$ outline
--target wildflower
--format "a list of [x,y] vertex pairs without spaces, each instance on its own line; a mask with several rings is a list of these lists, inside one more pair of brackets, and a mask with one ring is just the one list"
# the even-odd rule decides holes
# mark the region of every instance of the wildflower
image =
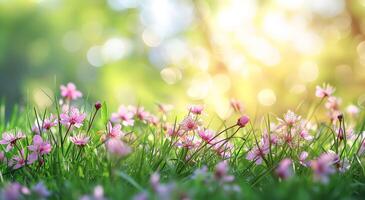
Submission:
[[94,105],[95,109],[98,110],[102,107],[102,106],[101,102],[97,101]]
[[348,169],[349,171],[350,165],[351,167],[349,160],[345,159],[343,159],[336,163],[336,166],[338,170],[340,173],[345,173]]
[[121,142],[121,138],[124,134],[121,130],[121,126],[120,124],[116,125],[113,127],[111,123],[109,121],[108,128],[107,139],[105,143],[106,147],[109,152],[109,153],[121,156],[124,156],[130,153],[131,151],[130,147],[127,145],[122,141]]
[[2,190],[0,194],[0,199],[9,200],[16,200],[21,199],[21,198],[23,194],[27,194],[29,193],[29,189],[16,182],[12,183],[11,183],[4,188]]
[[192,135],[185,135],[179,138],[181,139],[176,143],[176,146],[181,147],[187,148],[188,149],[192,149],[198,147],[201,143],[201,141],[196,137]]
[[231,99],[230,102],[230,104],[234,111],[238,113],[242,113],[243,111],[243,105],[239,101],[235,99]]
[[79,134],[80,135],[71,136],[70,139],[71,142],[80,147],[84,147],[89,141],[90,139],[90,137],[85,135]]
[[244,127],[249,123],[250,119],[248,116],[244,115],[242,115],[237,121],[237,125],[242,128]]
[[293,175],[292,169],[291,167],[292,163],[291,159],[287,158],[284,159],[280,162],[278,167],[277,167],[276,171],[275,171],[278,176],[282,179],[287,179]]
[[58,123],[56,117],[51,114],[49,118],[44,119],[43,125],[43,129],[48,130],[50,130],[52,127],[57,126]]
[[144,107],[140,107],[134,108],[136,107],[131,107],[128,109],[132,110],[132,111],[137,118],[142,121],[146,121],[148,117],[150,114],[150,113],[144,110]]
[[231,155],[231,153],[234,147],[231,143],[224,139],[222,140],[217,141],[219,142],[213,142],[212,147],[213,145],[213,148],[219,156],[220,156],[225,159],[228,159]]
[[189,111],[194,114],[197,115],[203,114],[202,113],[203,109],[204,111],[204,106],[202,105],[190,105],[189,107]]
[[147,123],[151,124],[155,126],[157,126],[159,122],[159,118],[156,116],[151,114],[151,115],[148,116],[146,120],[147,122]]
[[314,178],[315,180],[320,181],[324,183],[327,183],[329,180],[328,176],[331,174],[335,173],[334,163],[335,164],[339,162],[339,156],[336,154],[332,152],[328,152],[322,154],[315,160],[311,162],[311,167],[314,173]]
[[167,127],[167,133],[170,137],[177,136],[181,136],[183,134],[183,130],[180,129],[176,127],[170,125],[170,126]]
[[109,121],[108,126],[108,130],[107,137],[109,138],[116,139],[120,139],[123,135],[124,137],[124,133],[121,130],[121,126],[122,125],[118,124],[113,127],[113,126]]
[[20,131],[15,134],[4,132],[2,136],[2,139],[0,140],[0,144],[7,145],[6,149],[4,150],[7,152],[11,150],[16,144],[17,141],[23,138],[25,138],[25,135],[21,132]]
[[134,119],[133,121],[134,114],[133,112],[128,109],[128,108],[123,105],[122,104],[119,108],[117,113],[112,113],[111,120],[111,121],[115,123],[120,122],[125,126],[133,126],[134,124]]
[[263,140],[259,146],[256,146],[247,153],[246,159],[252,161],[253,161],[258,165],[262,163],[264,156],[268,154],[269,152],[269,143],[267,141]]
[[23,149],[19,151],[19,154],[21,155],[16,155],[9,161],[8,165],[12,167],[14,169],[18,169],[22,167],[27,163],[29,164],[33,163],[34,160],[29,159],[28,162],[25,158],[24,154],[24,150]]
[[38,183],[31,188],[31,190],[38,196],[36,197],[42,198],[46,198],[51,195],[50,191],[49,191],[43,183],[44,182],[40,182]]
[[307,167],[311,164],[307,161],[308,156],[308,152],[304,151],[300,153],[299,158],[299,163],[303,166]]
[[185,131],[193,131],[197,129],[199,125],[199,123],[190,116],[187,116],[180,124],[180,128]]
[[342,101],[340,101],[342,100],[333,96],[332,96],[328,98],[326,103],[325,106],[327,109],[335,111],[339,110],[340,105]]
[[61,96],[69,100],[75,100],[82,97],[82,93],[76,89],[76,88],[75,84],[74,84],[70,82],[66,86],[62,85],[60,86],[61,92]]
[[308,130],[302,130],[301,132],[300,130],[300,135],[304,140],[311,141],[313,140],[313,136],[309,134]]
[[72,125],[78,128],[80,128],[83,124],[83,122],[86,116],[86,114],[80,112],[77,108],[73,107],[71,107],[69,111],[63,112],[65,113],[60,114],[61,121],[60,122],[64,125],[68,126],[69,127]]
[[213,138],[215,134],[214,131],[213,131],[209,129],[199,129],[198,132],[198,134],[205,142],[210,143],[212,142],[212,138]]
[[300,121],[301,117],[295,114],[293,111],[289,110],[288,110],[286,114],[285,112],[283,119],[279,119],[279,121],[281,125],[281,126],[290,127],[294,126],[296,123]]
[[29,159],[33,161],[38,159],[38,156],[41,156],[50,153],[52,147],[49,142],[45,142],[40,135],[35,135],[33,138],[33,144],[29,146],[28,147],[29,150],[33,152],[29,155]]
[[234,176],[230,175],[228,175],[228,169],[229,171],[228,165],[226,161],[222,161],[218,163],[215,168],[214,177],[216,180],[222,183],[225,183],[234,181]]
[[127,155],[131,152],[131,148],[126,144],[122,141],[118,139],[112,138],[111,138],[107,140],[105,144],[106,144],[106,149],[107,149],[109,153],[119,156],[123,156]]
[[315,95],[320,98],[323,98],[331,96],[335,90],[333,87],[328,84],[323,84],[323,86],[322,87],[318,86],[316,86],[316,91]]
[[358,115],[360,111],[358,107],[352,104],[348,106],[347,106],[346,110],[348,114],[352,116],[356,116]]

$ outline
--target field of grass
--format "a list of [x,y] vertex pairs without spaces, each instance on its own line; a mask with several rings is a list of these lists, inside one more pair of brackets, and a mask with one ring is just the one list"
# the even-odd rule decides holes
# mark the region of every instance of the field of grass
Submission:
[[[122,106],[116,111],[108,109],[107,103],[80,101],[82,94],[72,83],[61,87],[61,94],[51,98],[54,103],[52,107],[42,110],[30,105],[16,107],[9,118],[5,120],[5,108],[1,105],[0,112],[1,147],[0,156],[0,172],[1,199],[139,199],[325,199],[362,199],[365,194],[365,182],[364,155],[365,149],[364,134],[365,118],[361,109],[352,105],[341,111],[333,88],[327,85],[318,88],[312,93],[318,97],[317,103],[306,113],[295,113],[295,107],[283,114],[259,116],[247,116],[238,101],[232,100],[231,104],[234,114],[227,121],[213,122],[204,105],[189,105],[184,115],[174,117],[169,111],[172,106],[159,104],[153,112],[144,110],[142,106]],[[325,120],[318,120],[317,115],[318,111],[327,113]]]

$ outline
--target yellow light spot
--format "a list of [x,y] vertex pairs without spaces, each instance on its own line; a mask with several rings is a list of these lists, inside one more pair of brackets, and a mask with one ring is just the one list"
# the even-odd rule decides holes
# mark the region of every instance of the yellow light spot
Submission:
[[269,89],[264,89],[259,92],[257,97],[259,102],[261,102],[259,103],[265,106],[269,106],[273,105],[276,101],[276,96],[273,90]]
[[306,62],[299,66],[298,73],[298,75],[301,80],[305,82],[311,82],[316,80],[318,76],[319,71],[316,63],[312,62]]

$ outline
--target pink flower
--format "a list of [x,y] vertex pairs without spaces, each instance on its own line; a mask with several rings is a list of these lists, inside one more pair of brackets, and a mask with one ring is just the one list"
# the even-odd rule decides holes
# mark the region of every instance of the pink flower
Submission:
[[71,136],[70,139],[71,142],[78,146],[83,147],[89,142],[90,138],[89,136],[78,134],[80,135]]
[[25,194],[29,194],[29,189],[16,182],[12,183],[11,183],[4,188],[0,193],[0,199],[9,200],[15,200],[22,199],[22,195]]
[[339,162],[339,156],[336,154],[332,152],[327,152],[329,153],[324,153],[317,158],[318,159],[311,162],[311,167],[314,173],[314,179],[318,181],[320,181],[324,183],[327,183],[329,180],[328,176],[331,174],[335,173],[335,167],[334,165]]
[[124,156],[130,153],[131,152],[131,148],[129,146],[119,139],[115,138],[108,138],[106,142],[106,148],[109,153],[119,156]]
[[135,108],[131,107],[131,110],[134,111],[135,116],[140,120],[142,121],[146,121],[150,114],[150,113],[144,110],[144,107],[139,107]]
[[60,121],[63,125],[68,126],[68,127],[72,125],[78,128],[80,128],[83,124],[83,122],[86,116],[86,114],[80,112],[77,108],[73,107],[71,107],[69,111],[63,112],[65,113],[60,114],[61,121]]
[[109,121],[108,126],[108,130],[107,137],[109,138],[116,139],[120,139],[123,135],[124,137],[124,133],[121,130],[121,126],[122,125],[118,124],[113,127],[111,123]]
[[305,140],[309,141],[313,140],[313,136],[309,134],[308,130],[307,130],[303,129],[305,130],[300,131],[300,136]]
[[248,116],[244,115],[240,117],[237,122],[237,125],[242,128],[243,127],[244,127],[249,123],[250,119]]
[[157,126],[159,122],[159,118],[156,116],[151,114],[151,115],[148,116],[146,120],[148,124],[153,124],[151,125]]
[[30,164],[34,162],[34,160],[29,159],[28,162],[25,158],[24,153],[24,149],[23,148],[20,152],[19,151],[20,155],[16,155],[9,161],[8,165],[12,167],[14,169],[18,169],[22,167],[27,163],[28,164]]
[[197,115],[203,114],[202,113],[203,109],[204,111],[204,106],[202,105],[190,105],[189,107],[189,111],[194,114]]
[[181,147],[187,148],[188,149],[192,149],[198,147],[201,143],[201,142],[198,137],[196,137],[192,135],[184,135],[179,138],[179,141],[177,141],[176,146]]
[[229,169],[228,165],[226,161],[222,161],[218,163],[215,168],[214,177],[216,180],[222,183],[225,183],[234,181],[234,176],[230,175],[228,175],[228,171]]
[[356,116],[358,115],[360,111],[358,107],[352,104],[348,106],[347,106],[346,110],[348,114],[352,116]]
[[246,157],[247,160],[253,161],[258,165],[262,163],[264,156],[268,154],[269,152],[269,143],[267,141],[263,140],[261,145],[260,146],[256,146],[248,152],[247,156]]
[[275,171],[278,176],[282,179],[286,179],[292,176],[293,174],[292,169],[291,167],[292,163],[291,159],[287,158],[284,159],[280,162],[278,167],[277,167],[276,171]]
[[167,133],[170,137],[177,136],[181,136],[183,134],[183,130],[182,130],[177,127],[171,126],[171,125],[167,127]]
[[230,102],[230,104],[234,111],[238,113],[242,113],[243,111],[243,105],[239,101],[235,99],[231,99]]
[[193,131],[197,129],[199,124],[199,123],[190,116],[187,116],[180,124],[180,128],[185,131]]
[[326,104],[325,105],[326,108],[330,110],[333,110],[338,111],[340,109],[341,99],[337,98],[333,96],[330,96],[327,100]]
[[308,152],[304,151],[299,155],[299,163],[303,166],[308,167],[310,164],[311,163],[307,161],[308,156]]
[[28,149],[33,152],[29,155],[29,160],[33,161],[38,159],[38,157],[49,153],[51,152],[52,147],[49,142],[43,141],[42,137],[39,135],[35,135],[33,138],[33,145],[28,146]]
[[119,108],[117,113],[112,113],[111,120],[111,121],[115,123],[120,122],[125,126],[133,126],[134,122],[133,117],[134,117],[134,113],[129,109],[123,105],[122,104]]
[[159,110],[164,114],[166,114],[172,110],[173,109],[173,105],[167,104],[163,104],[159,103],[158,106]]
[[301,117],[295,114],[293,111],[289,110],[288,110],[286,114],[285,112],[283,119],[279,119],[280,122],[282,126],[286,126],[291,127],[295,125],[296,123],[300,121]]
[[61,92],[61,96],[69,100],[75,100],[82,97],[82,93],[76,89],[76,88],[75,84],[71,83],[68,83],[67,86],[62,85],[60,86]]
[[198,134],[202,139],[203,140],[208,143],[211,143],[212,142],[212,138],[215,136],[215,132],[209,129],[199,129],[198,132]]
[[333,87],[328,84],[323,84],[323,86],[322,87],[318,86],[316,86],[316,91],[315,95],[320,98],[323,98],[331,96],[335,90]]
[[47,130],[51,129],[52,127],[57,126],[58,122],[57,124],[57,119],[51,114],[49,118],[44,119],[43,126],[44,129]]
[[0,140],[0,144],[7,145],[6,149],[5,151],[7,152],[11,150],[16,144],[17,141],[23,138],[25,138],[25,135],[21,132],[20,131],[15,134],[4,132],[2,136],[2,139]]

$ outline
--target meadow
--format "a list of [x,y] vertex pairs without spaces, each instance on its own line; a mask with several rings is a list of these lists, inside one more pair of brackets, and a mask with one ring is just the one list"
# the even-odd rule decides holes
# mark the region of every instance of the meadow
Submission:
[[[297,113],[295,108],[288,108],[287,112],[276,115],[252,116],[247,115],[240,102],[232,98],[231,106],[234,111],[230,119],[213,124],[205,105],[187,105],[185,114],[178,116],[170,115],[173,105],[157,104],[154,111],[146,111],[142,105],[122,105],[116,110],[109,110],[107,102],[88,102],[72,82],[61,86],[55,96],[48,96],[54,102],[50,108],[42,110],[29,104],[22,107],[15,107],[10,118],[5,120],[4,103],[1,107],[0,129],[1,133],[1,143],[0,161],[1,199],[7,200],[26,199],[134,199],[138,200],[151,199],[334,199],[360,199],[365,195],[364,156],[365,150],[364,133],[365,122],[362,110],[356,106],[350,104],[345,110],[340,110],[340,101],[335,95],[335,88],[327,84],[317,87],[313,94],[318,100],[306,113]],[[316,116],[319,111],[325,111],[326,115],[321,121]]]

